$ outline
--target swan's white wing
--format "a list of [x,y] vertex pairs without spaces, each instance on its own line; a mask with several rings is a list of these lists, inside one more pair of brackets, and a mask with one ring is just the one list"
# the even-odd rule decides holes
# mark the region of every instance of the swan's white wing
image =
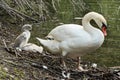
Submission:
[[70,38],[79,37],[82,35],[81,32],[86,32],[82,29],[84,28],[80,25],[74,24],[65,24],[60,26],[59,26],[55,28],[49,33],[47,37],[54,38],[55,40],[62,41]]

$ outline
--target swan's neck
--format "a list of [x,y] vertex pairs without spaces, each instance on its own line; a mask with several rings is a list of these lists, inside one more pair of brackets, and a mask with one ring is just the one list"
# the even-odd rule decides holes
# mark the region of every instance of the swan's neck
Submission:
[[96,28],[90,24],[90,21],[93,20],[95,21],[95,17],[92,17],[95,15],[90,14],[89,15],[85,15],[82,21],[82,24],[85,30],[92,36],[98,36],[99,34],[103,36],[103,35],[102,31],[97,28]]
[[96,43],[101,42],[102,44],[104,40],[104,36],[102,32],[102,31],[97,28],[93,27],[90,23],[91,20],[93,19],[95,22],[95,17],[92,17],[95,15],[90,14],[92,15],[88,15],[84,16],[83,21],[82,19],[82,24],[84,28],[84,31],[85,29],[87,33],[88,31],[88,33],[91,37],[94,42]]

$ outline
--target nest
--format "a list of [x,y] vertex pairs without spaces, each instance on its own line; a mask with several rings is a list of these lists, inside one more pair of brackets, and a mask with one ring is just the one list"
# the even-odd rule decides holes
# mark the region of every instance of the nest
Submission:
[[[34,68],[36,68],[44,73],[48,75],[44,76],[45,80],[49,80],[53,79],[58,80],[64,79],[62,80],[85,80],[83,79],[88,80],[120,80],[120,70],[116,68],[99,67],[91,67],[92,63],[82,62],[81,61],[82,66],[88,71],[82,71],[76,70],[77,61],[73,59],[69,58],[65,58],[67,59],[65,61],[67,65],[67,69],[64,68],[61,64],[61,58],[58,56],[56,56],[46,52],[44,52],[40,54],[41,53],[36,53],[23,51],[21,52],[22,51],[17,51],[13,49],[11,49],[9,48],[9,53],[15,54],[19,56],[16,57],[20,56],[19,59],[19,63],[22,62],[22,64],[26,64],[26,62],[30,66]],[[21,65],[24,69],[24,67],[28,67],[29,66]],[[7,50],[8,52],[8,49],[6,49]]]

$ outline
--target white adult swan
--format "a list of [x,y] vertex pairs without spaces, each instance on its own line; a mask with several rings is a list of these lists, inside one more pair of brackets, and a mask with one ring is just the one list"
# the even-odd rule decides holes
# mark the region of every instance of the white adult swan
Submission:
[[28,24],[24,24],[26,25],[23,25],[22,29],[22,33],[16,38],[13,44],[12,43],[13,48],[17,48],[23,50],[33,52],[37,52],[42,53],[43,49],[41,46],[37,46],[37,45],[32,43],[28,43],[29,40],[31,35],[30,30],[32,30],[32,25]]
[[[90,12],[84,16],[82,22],[82,27],[81,25],[73,24],[65,24],[58,26],[51,31],[48,35],[47,37],[52,40],[42,40],[44,39],[37,38],[43,46],[49,50],[50,51],[56,53],[62,53],[62,56],[66,56],[67,55],[73,57],[77,57],[83,55],[85,53],[91,52],[95,50],[101,46],[103,44],[104,40],[104,36],[108,35],[107,34],[106,31],[107,27],[107,23],[105,19],[102,15],[95,12]],[[98,26],[101,30],[98,29],[92,26],[90,23],[91,20],[94,20]],[[51,47],[53,46],[54,48]],[[55,50],[56,48],[56,52]],[[55,44],[56,43],[58,44]]]

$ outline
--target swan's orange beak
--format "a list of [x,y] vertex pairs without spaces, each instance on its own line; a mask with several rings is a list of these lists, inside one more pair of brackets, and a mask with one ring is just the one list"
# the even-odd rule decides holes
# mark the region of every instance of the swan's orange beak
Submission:
[[107,28],[106,26],[102,26],[102,31],[105,37],[106,35],[107,37],[107,30],[106,32]]

